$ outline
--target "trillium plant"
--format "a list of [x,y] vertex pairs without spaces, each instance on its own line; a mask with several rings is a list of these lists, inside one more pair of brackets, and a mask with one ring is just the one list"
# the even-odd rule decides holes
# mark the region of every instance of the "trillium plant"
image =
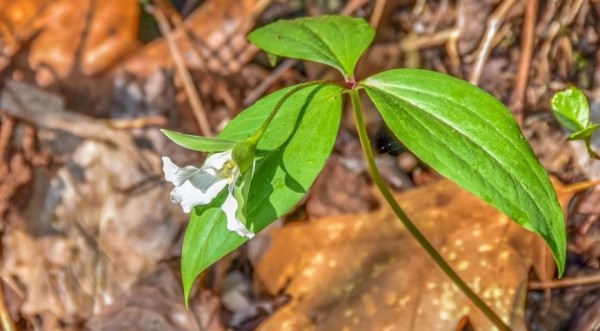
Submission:
[[191,150],[211,153],[201,167],[178,167],[167,157],[163,158],[165,178],[175,186],[170,199],[191,214],[182,249],[182,277],[186,303],[189,298],[193,283],[201,272],[293,208],[308,191],[332,151],[340,124],[344,96],[348,97],[356,119],[357,129],[373,181],[401,222],[459,288],[501,329],[508,329],[507,325],[465,284],[405,214],[382,179],[376,165],[363,117],[359,93],[366,93],[381,114],[388,127],[401,142],[425,163],[507,215],[524,228],[536,232],[546,241],[556,260],[559,276],[563,273],[566,255],[566,239],[564,217],[548,175],[535,156],[513,117],[503,104],[479,88],[456,78],[427,70],[399,69],[382,72],[361,80],[354,76],[355,66],[374,38],[375,30],[363,19],[337,16],[326,16],[276,22],[257,29],[248,36],[251,42],[271,55],[317,62],[336,68],[341,74],[339,81],[314,81],[285,88],[264,97],[230,121],[217,138],[195,136],[162,130],[175,143]]
[[594,133],[600,128],[600,124],[591,122],[590,106],[583,92],[575,87],[570,88],[555,94],[551,101],[552,109],[554,114],[563,127],[570,131],[569,140],[584,140],[589,156],[600,160],[600,155],[593,149],[591,141]]

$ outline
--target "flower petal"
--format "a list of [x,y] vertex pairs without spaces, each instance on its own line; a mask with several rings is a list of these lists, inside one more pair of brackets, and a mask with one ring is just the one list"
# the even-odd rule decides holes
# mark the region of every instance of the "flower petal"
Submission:
[[232,159],[232,152],[233,151],[230,150],[219,153],[215,153],[208,156],[205,162],[202,167],[204,169],[213,169],[217,170],[222,168],[226,162],[231,161]]
[[195,206],[208,204],[212,202],[225,187],[227,184],[227,180],[223,179],[213,182],[211,186],[207,187],[203,187],[199,186],[195,183],[197,178],[201,174],[205,176],[210,176],[213,178],[217,178],[204,172],[200,172],[189,180],[184,182],[181,186],[175,187],[170,194],[171,201],[174,203],[178,203],[181,205],[184,212],[189,213]]
[[182,185],[184,181],[188,180],[190,178],[200,171],[201,169],[191,166],[186,166],[185,168],[181,168],[174,164],[169,157],[162,157],[163,165],[163,171],[165,175],[165,179],[170,182],[177,186]]
[[229,193],[225,201],[221,207],[225,214],[227,219],[227,229],[230,231],[235,232],[242,237],[246,237],[250,239],[255,235],[245,227],[245,226],[237,217],[238,203],[233,194],[234,185],[229,185]]

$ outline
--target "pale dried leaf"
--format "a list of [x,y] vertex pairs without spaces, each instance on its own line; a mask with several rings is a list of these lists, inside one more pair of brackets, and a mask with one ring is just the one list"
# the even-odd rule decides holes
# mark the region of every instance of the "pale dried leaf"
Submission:
[[[292,297],[292,302],[274,314],[261,326],[261,330],[327,330],[336,329],[363,330],[446,330],[454,328],[464,316],[468,316],[476,331],[492,329],[492,325],[456,287],[406,231],[389,209],[383,209],[377,212],[362,215],[328,218],[307,224],[295,225],[273,230],[271,249],[257,268],[258,277],[273,295],[284,291]],[[532,255],[541,239],[532,233],[521,228],[506,217],[449,181],[444,180],[437,183],[398,195],[399,202],[419,227],[466,282],[504,319],[515,329],[524,329],[523,302],[529,271],[534,261]]]
[[46,85],[68,77],[78,71],[87,75],[92,75],[106,70],[118,60],[129,53],[137,46],[137,31],[139,16],[139,3],[134,0],[81,1],[77,0],[59,0],[42,7],[39,14],[32,19],[40,27],[40,31],[33,39],[29,56],[29,63],[32,69],[36,70],[38,83]]
[[168,266],[161,264],[154,272],[135,285],[129,292],[117,298],[116,302],[86,323],[86,330],[93,331],[132,330],[175,330],[186,331],[209,330],[219,331],[225,330],[220,317],[220,303],[217,297],[206,290],[199,290],[190,303],[190,309],[186,310],[178,276],[173,273]]
[[[33,204],[36,210],[29,210],[27,223],[31,231],[38,233],[36,238],[15,229],[10,229],[3,236],[4,259],[2,269],[5,276],[15,278],[23,287],[25,300],[23,312],[32,315],[49,312],[67,323],[95,314],[114,301],[116,296],[125,292],[142,276],[153,270],[159,260],[168,254],[182,228],[185,217],[178,208],[169,201],[168,194],[169,189],[165,183],[152,179],[156,176],[144,169],[138,155],[103,143],[86,141],[73,152],[72,158],[50,181],[49,186],[42,186],[37,178],[35,184],[44,198]],[[154,173],[159,173],[160,161],[158,155],[141,153],[146,160],[156,168]]]
[[[221,74],[227,74],[236,73],[253,58],[257,51],[256,47],[250,45],[246,38],[246,36],[254,26],[256,18],[272,0],[210,0],[205,2],[180,25],[172,33],[179,52],[183,55],[185,63],[189,68],[200,69]],[[147,76],[159,68],[172,65],[173,60],[164,37],[147,45],[137,54],[123,65],[123,69],[127,72],[142,76]]]

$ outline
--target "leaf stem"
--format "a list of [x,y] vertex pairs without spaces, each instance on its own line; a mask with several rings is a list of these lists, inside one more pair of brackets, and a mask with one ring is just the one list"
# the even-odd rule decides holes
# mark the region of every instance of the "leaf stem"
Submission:
[[595,159],[600,160],[600,155],[596,152],[592,146],[591,141],[591,136],[587,138],[586,137],[585,142],[588,153],[590,157]]
[[348,90],[350,96],[356,120],[357,129],[359,137],[368,165],[373,181],[381,192],[383,196],[394,212],[410,233],[426,251],[435,262],[467,297],[482,311],[500,330],[511,330],[508,326],[477,296],[444,259],[405,213],[393,196],[390,190],[383,180],[375,162],[374,155],[363,118],[361,105],[357,89]]

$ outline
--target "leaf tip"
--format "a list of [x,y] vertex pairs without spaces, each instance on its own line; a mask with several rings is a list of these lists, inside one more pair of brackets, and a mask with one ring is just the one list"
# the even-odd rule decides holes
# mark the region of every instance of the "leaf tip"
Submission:
[[182,271],[182,278],[184,301],[184,305],[186,310],[189,310],[189,303],[191,294],[192,286],[194,282],[194,279],[190,279],[183,274],[183,269]]

